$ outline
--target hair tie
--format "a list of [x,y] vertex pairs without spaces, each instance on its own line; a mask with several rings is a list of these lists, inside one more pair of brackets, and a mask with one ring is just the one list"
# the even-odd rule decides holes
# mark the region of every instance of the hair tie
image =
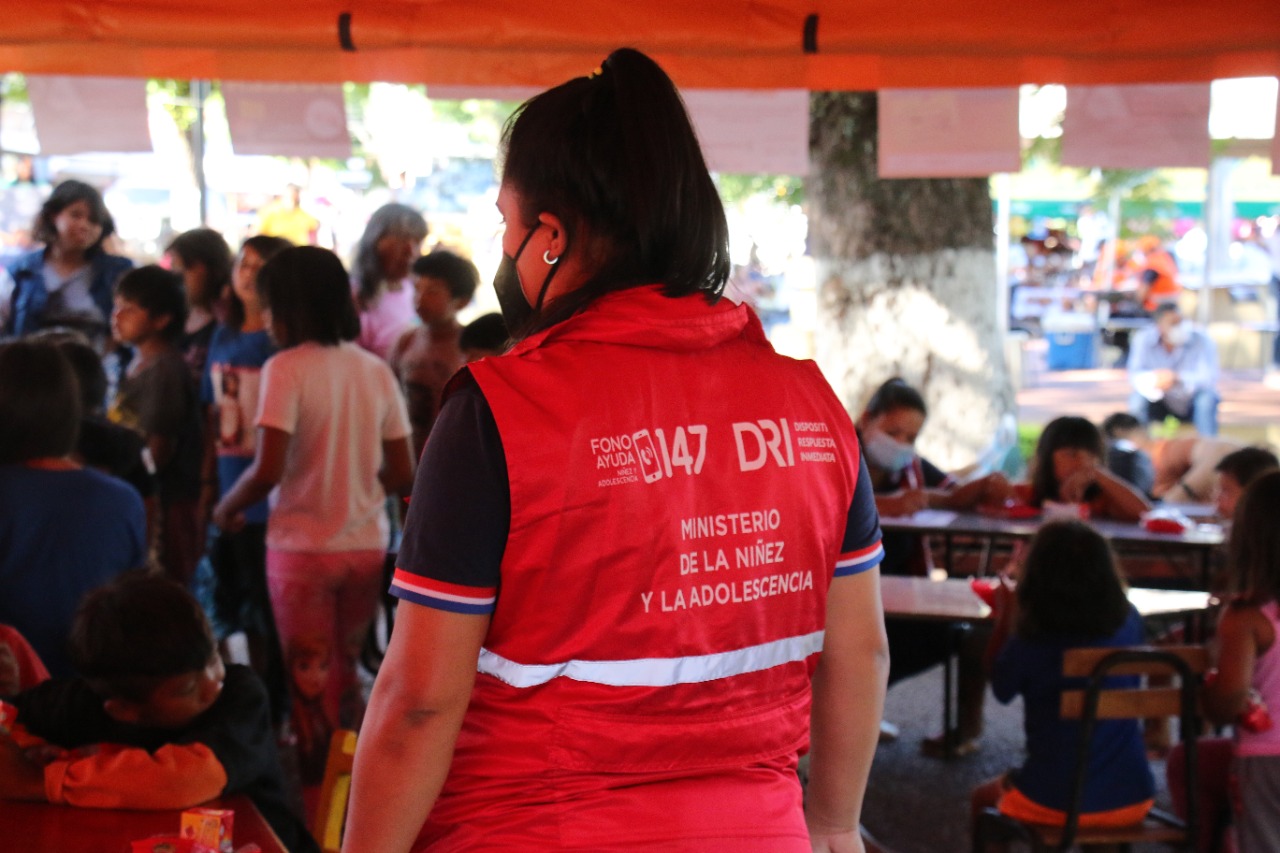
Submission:
[[598,77],[603,74],[603,65],[598,65],[593,71],[588,74],[588,79],[593,79]]

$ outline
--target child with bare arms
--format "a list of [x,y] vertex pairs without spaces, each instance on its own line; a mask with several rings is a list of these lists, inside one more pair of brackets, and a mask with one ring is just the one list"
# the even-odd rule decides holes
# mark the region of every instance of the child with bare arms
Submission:
[[412,432],[414,459],[419,458],[438,413],[445,384],[466,362],[460,344],[462,329],[456,318],[457,312],[469,304],[479,283],[479,273],[472,262],[448,250],[438,249],[417,259],[412,268],[415,292],[415,309],[423,324],[405,331],[388,353],[388,360],[404,391],[407,401]]

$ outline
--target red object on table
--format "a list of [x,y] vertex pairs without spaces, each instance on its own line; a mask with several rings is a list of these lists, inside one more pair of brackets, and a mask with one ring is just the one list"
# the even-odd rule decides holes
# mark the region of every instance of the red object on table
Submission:
[[1181,534],[1187,531],[1187,526],[1177,519],[1164,517],[1152,517],[1145,520],[1142,524],[1147,531],[1154,533]]
[[[0,825],[3,829],[3,848],[24,853],[123,853],[132,849],[132,842],[145,840],[154,836],[178,836],[182,810],[136,810],[81,808],[46,803],[0,800]],[[251,843],[258,845],[263,853],[289,853],[250,799],[241,795],[212,801],[208,807],[235,810],[235,846],[237,850]]]
[[983,578],[975,577],[970,579],[970,587],[974,594],[985,603],[988,607],[995,607],[995,602],[996,592],[1000,584],[999,578]]

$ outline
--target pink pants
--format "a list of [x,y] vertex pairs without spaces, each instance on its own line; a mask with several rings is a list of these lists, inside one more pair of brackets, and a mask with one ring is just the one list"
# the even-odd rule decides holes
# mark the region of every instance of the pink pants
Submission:
[[364,705],[355,674],[360,649],[376,612],[383,579],[384,550],[371,550],[332,552],[287,552],[268,549],[266,558],[268,587],[294,698],[321,700],[325,715],[333,726],[354,727],[359,724]]

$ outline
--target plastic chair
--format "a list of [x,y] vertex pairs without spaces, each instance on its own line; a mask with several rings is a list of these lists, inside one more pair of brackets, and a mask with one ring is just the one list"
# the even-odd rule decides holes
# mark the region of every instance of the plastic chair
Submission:
[[[1208,654],[1203,646],[1170,646],[1166,647],[1084,648],[1066,650],[1063,659],[1063,675],[1070,678],[1088,677],[1086,690],[1063,690],[1059,712],[1064,719],[1081,719],[1073,788],[1064,826],[1049,826],[1025,823],[987,808],[974,825],[973,846],[974,853],[984,853],[989,843],[1025,842],[1032,851],[1069,851],[1077,844],[1086,849],[1099,846],[1128,848],[1135,843],[1161,843],[1180,849],[1192,849],[1196,835],[1197,806],[1194,781],[1197,773],[1196,739],[1200,728],[1198,701],[1200,677],[1208,668]],[[1188,782],[1186,820],[1153,808],[1142,823],[1123,827],[1089,828],[1078,827],[1094,728],[1098,719],[1143,719],[1178,715],[1185,748],[1185,769]],[[1105,688],[1104,680],[1117,675],[1168,676],[1171,672],[1178,676],[1178,686],[1157,685],[1134,688]]]
[[312,833],[324,853],[339,853],[341,845],[351,786],[352,771],[358,735],[353,730],[337,730],[332,736],[318,803],[312,826]]

